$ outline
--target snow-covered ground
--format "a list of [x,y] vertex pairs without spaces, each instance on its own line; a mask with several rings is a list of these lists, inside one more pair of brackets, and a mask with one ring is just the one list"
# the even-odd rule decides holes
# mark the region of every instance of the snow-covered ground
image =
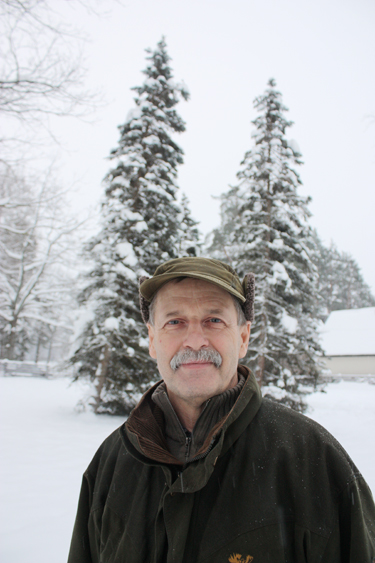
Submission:
[[[0,480],[1,491],[0,554],[0,563],[62,563],[66,561],[79,492],[82,474],[102,440],[123,421],[120,417],[96,416],[90,412],[80,412],[75,408],[85,391],[77,384],[71,385],[67,379],[45,380],[41,378],[0,377],[1,415],[1,452],[2,458]],[[364,475],[373,492],[375,491],[375,384],[343,381],[327,385],[324,393],[319,392],[309,397],[310,408],[308,415],[323,425],[342,443]]]

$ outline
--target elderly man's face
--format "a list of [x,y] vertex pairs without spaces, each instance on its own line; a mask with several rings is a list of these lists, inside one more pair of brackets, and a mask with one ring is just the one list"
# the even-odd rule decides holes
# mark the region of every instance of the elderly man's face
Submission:
[[[150,354],[157,362],[159,371],[167,386],[168,393],[193,404],[201,404],[207,399],[236,385],[238,359],[245,356],[249,340],[250,328],[249,322],[242,326],[238,325],[237,312],[232,298],[229,293],[214,284],[196,279],[187,278],[180,282],[172,281],[161,288],[158,293],[154,313],[154,326],[148,325],[150,342]],[[184,354],[181,365],[174,370],[171,366],[171,361],[178,353],[192,351],[197,352],[203,350],[213,350],[219,353],[222,359],[220,367],[216,367],[211,359],[196,359],[193,354]]]

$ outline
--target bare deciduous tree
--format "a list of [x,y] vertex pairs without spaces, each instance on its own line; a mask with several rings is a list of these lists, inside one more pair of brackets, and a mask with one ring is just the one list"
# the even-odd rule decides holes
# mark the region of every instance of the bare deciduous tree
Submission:
[[84,82],[86,74],[82,55],[83,37],[69,24],[63,23],[62,18],[53,8],[48,0],[0,0],[0,52],[1,56],[0,77],[0,112],[3,122],[2,132],[0,140],[3,144],[10,141],[22,142],[21,135],[8,134],[6,129],[14,131],[14,122],[23,126],[33,126],[33,134],[37,131],[36,124],[48,127],[48,115],[84,115],[91,111],[98,97],[85,89]]
[[50,331],[54,328],[71,329],[68,322],[66,312],[74,297],[74,277],[70,274],[75,261],[74,255],[80,223],[73,217],[69,217],[64,211],[64,193],[54,186],[50,176],[46,176],[39,184],[38,189],[32,189],[25,179],[14,174],[10,175],[8,169],[0,179],[0,305],[1,355],[10,359],[22,359],[31,342],[36,339],[36,332]]

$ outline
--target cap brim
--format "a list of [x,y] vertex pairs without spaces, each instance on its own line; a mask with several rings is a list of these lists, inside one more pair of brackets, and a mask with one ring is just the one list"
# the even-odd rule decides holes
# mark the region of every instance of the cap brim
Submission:
[[161,274],[155,277],[145,280],[140,286],[140,292],[145,299],[150,302],[158,291],[167,283],[172,280],[181,277],[185,277],[199,279],[213,284],[223,289],[234,296],[242,302],[246,301],[245,297],[230,285],[221,279],[207,274],[180,272],[169,273]]

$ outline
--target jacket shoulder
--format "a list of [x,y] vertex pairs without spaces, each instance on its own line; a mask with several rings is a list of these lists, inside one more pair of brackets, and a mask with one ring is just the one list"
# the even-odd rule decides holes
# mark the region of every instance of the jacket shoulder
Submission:
[[96,481],[103,472],[107,474],[111,471],[112,473],[120,458],[121,459],[128,454],[121,438],[121,434],[124,424],[122,424],[105,439],[99,447],[93,457],[84,474],[90,481]]
[[308,417],[291,409],[271,399],[264,398],[258,413],[250,427],[260,433],[270,451],[275,450],[280,463],[288,464],[295,468],[296,476],[300,476],[306,471],[312,471],[316,476],[323,472],[338,496],[346,488],[349,483],[361,476],[359,471],[348,454],[339,442],[321,425]]

